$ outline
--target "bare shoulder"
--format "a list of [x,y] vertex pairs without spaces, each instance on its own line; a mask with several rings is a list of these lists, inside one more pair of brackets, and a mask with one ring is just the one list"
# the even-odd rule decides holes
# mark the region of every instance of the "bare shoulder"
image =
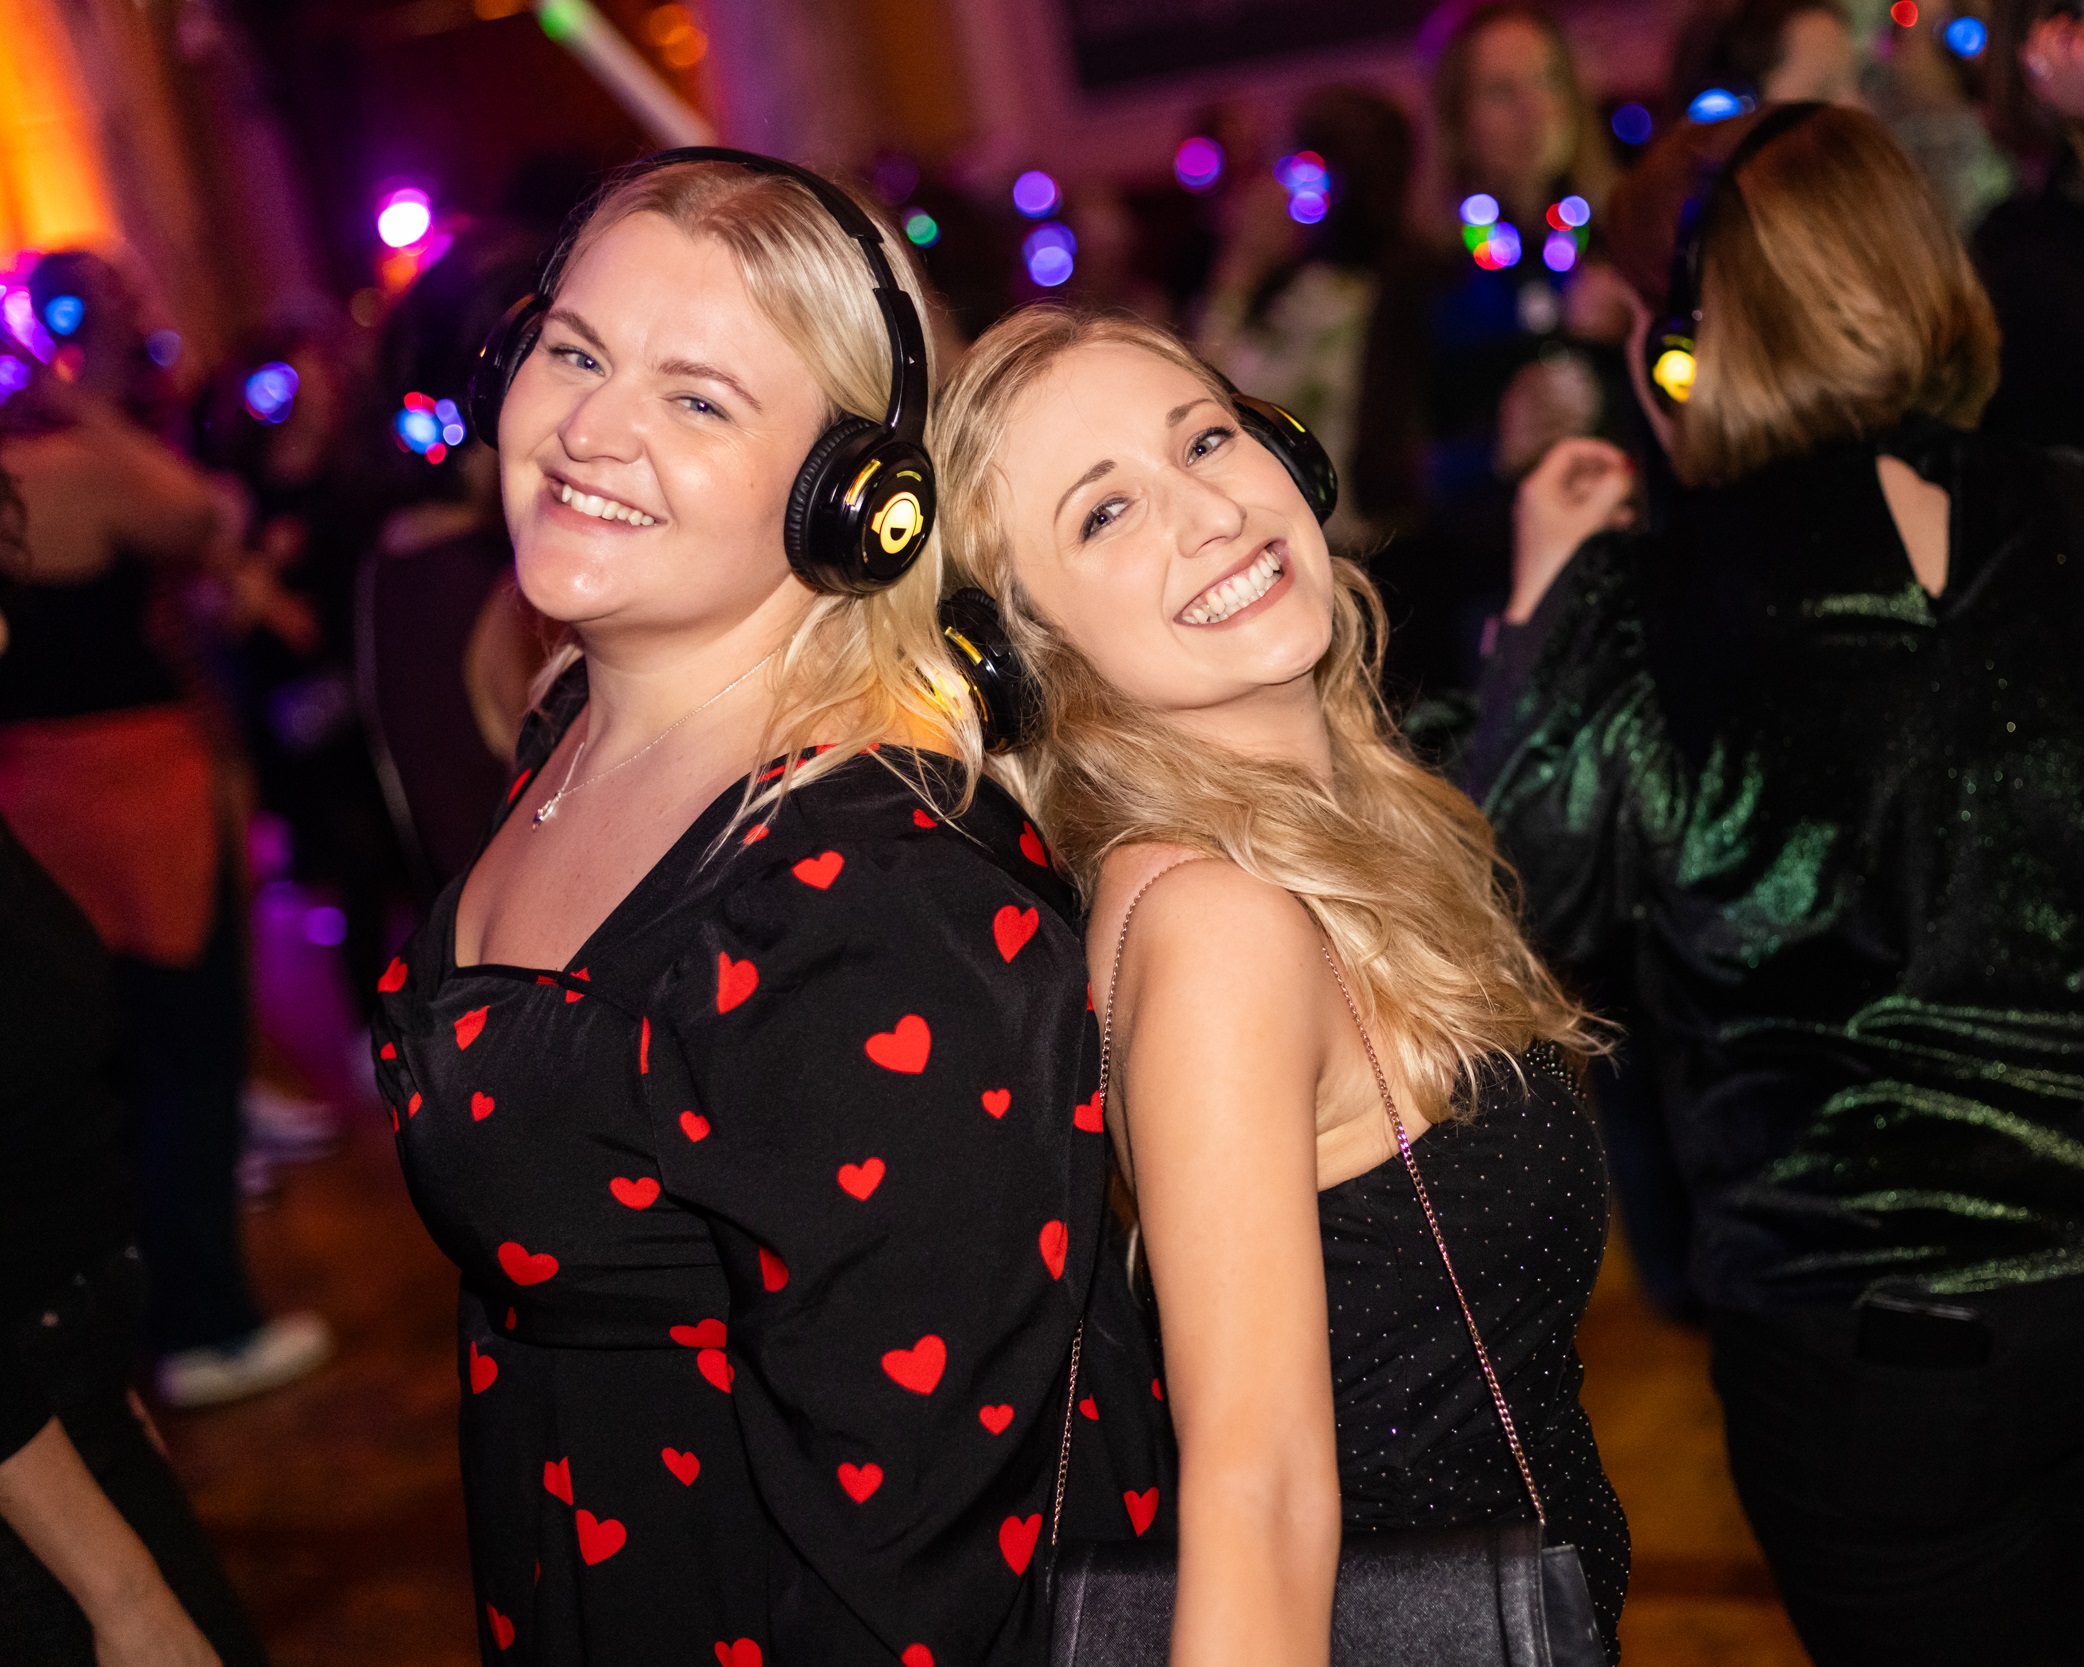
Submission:
[[1159,986],[1181,998],[1221,1004],[1222,990],[1256,988],[1258,1001],[1278,1000],[1291,981],[1252,976],[1242,985],[1239,977],[1315,957],[1321,936],[1306,909],[1286,890],[1249,874],[1231,862],[1179,847],[1143,844],[1113,853],[1104,865],[1089,924],[1088,949],[1098,989],[1105,990],[1127,910],[1136,907],[1122,968],[1126,994]]

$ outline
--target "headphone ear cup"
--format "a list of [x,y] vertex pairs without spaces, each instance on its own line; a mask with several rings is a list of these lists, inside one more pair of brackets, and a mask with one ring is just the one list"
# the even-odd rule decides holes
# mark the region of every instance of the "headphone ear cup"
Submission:
[[827,431],[813,447],[792,488],[784,524],[785,549],[796,574],[820,592],[864,595],[895,583],[915,561],[932,528],[936,504],[933,468],[923,448],[866,419],[850,416]]
[[1008,639],[996,602],[980,588],[964,587],[942,601],[937,612],[943,635],[975,705],[987,751],[998,754],[1019,750],[1033,740],[1041,725],[1040,701],[1031,677]]
[[1320,524],[1328,520],[1337,507],[1339,492],[1337,470],[1317,438],[1297,418],[1276,403],[1240,393],[1234,394],[1241,426],[1281,461]]
[[507,390],[520,365],[534,349],[549,302],[539,291],[517,301],[495,324],[480,349],[466,395],[472,433],[489,448],[496,450],[500,415]]

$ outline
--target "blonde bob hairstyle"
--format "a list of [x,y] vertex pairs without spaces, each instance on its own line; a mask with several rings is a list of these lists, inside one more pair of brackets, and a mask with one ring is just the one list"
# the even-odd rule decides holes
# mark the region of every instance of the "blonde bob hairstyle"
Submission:
[[1120,692],[1034,606],[1018,579],[997,452],[1021,399],[1067,354],[1095,343],[1130,346],[1187,371],[1229,406],[1224,381],[1171,334],[1137,320],[1036,305],[998,322],[970,350],[938,403],[932,441],[943,468],[939,539],[952,585],[976,584],[1000,601],[1010,639],[1033,673],[1043,698],[1040,739],[993,768],[1041,820],[1088,899],[1110,851],[1153,841],[1220,856],[1296,897],[1312,915],[1356,984],[1356,998],[1394,1047],[1401,1072],[1429,1119],[1447,1115],[1481,1060],[1549,1039],[1578,1054],[1600,1047],[1593,1021],[1565,995],[1522,938],[1488,823],[1465,795],[1411,757],[1377,692],[1387,625],[1380,600],[1358,566],[1337,561],[1332,642],[1314,672],[1331,733],[1335,774],[1329,785],[1298,765],[1241,755],[1199,739]]
[[[1916,412],[1972,429],[1997,385],[1999,336],[1993,310],[1945,211],[1913,164],[1871,115],[1826,107],[1770,141],[1723,184],[1703,231],[1696,377],[1689,400],[1675,412],[1673,464],[1688,484],[1727,484],[1778,458],[1804,454],[1830,441],[1880,435]],[[1608,220],[1609,238],[1623,272],[1654,310],[1663,310],[1679,211],[1702,179],[1728,156],[1760,117],[1750,115],[1703,128],[1689,123],[1673,131],[1616,190]]]
[[[605,186],[576,237],[562,271],[569,274],[608,230],[636,213],[658,214],[691,238],[712,238],[729,251],[754,303],[804,360],[828,401],[828,423],[847,413],[881,422],[891,385],[891,340],[858,246],[805,186],[784,176],[756,174],[727,162],[688,162]],[[785,771],[765,783],[750,782],[732,826],[895,734],[930,734],[961,763],[959,810],[980,775],[983,752],[980,727],[939,629],[936,614],[940,582],[939,553],[932,541],[896,584],[866,596],[819,594],[777,657],[775,715],[760,743],[760,758],[786,757]],[[883,231],[886,258],[925,322],[930,308],[905,239],[896,234],[879,208],[849,191]],[[536,680],[531,694],[537,704],[582,651],[568,632]],[[912,781],[930,800],[938,797],[931,777]],[[934,370],[931,328],[926,330],[930,380]],[[884,751],[876,755],[894,771],[903,766]]]

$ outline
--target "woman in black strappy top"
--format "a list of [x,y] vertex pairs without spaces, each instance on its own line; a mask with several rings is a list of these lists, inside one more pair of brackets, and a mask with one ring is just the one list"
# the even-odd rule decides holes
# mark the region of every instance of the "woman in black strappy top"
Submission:
[[[1116,1059],[1107,1123],[1134,1195],[1164,1335],[1165,1391],[1180,1442],[1179,1572],[1174,1663],[1325,1662],[1342,1532],[1468,1525],[1545,1510],[1549,1541],[1578,1547],[1611,1657],[1628,1567],[1627,1530],[1578,1400],[1577,1327],[1603,1252],[1608,1207],[1603,1161],[1569,1069],[1597,1035],[1526,946],[1500,882],[1488,827],[1467,799],[1409,757],[1374,692],[1384,618],[1358,569],[1331,557],[1297,472],[1242,424],[1234,392],[1167,334],[1132,322],[1037,308],[1002,322],[974,347],[942,400],[934,443],[944,471],[942,534],[956,578],[989,591],[1041,692],[1041,734],[1006,769],[1061,847],[1092,909],[1087,958]],[[1486,1342],[1511,1425],[1488,1390],[1468,1327]]]

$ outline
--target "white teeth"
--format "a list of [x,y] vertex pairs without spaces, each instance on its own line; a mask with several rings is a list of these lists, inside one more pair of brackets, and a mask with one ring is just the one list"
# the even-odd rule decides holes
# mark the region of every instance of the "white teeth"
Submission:
[[651,526],[656,524],[656,518],[612,499],[577,491],[568,483],[560,483],[559,502],[599,519],[624,521],[637,526]]
[[1268,550],[1247,569],[1212,586],[1183,610],[1180,617],[1188,624],[1207,625],[1221,622],[1265,595],[1284,572],[1280,562],[1272,550]]

